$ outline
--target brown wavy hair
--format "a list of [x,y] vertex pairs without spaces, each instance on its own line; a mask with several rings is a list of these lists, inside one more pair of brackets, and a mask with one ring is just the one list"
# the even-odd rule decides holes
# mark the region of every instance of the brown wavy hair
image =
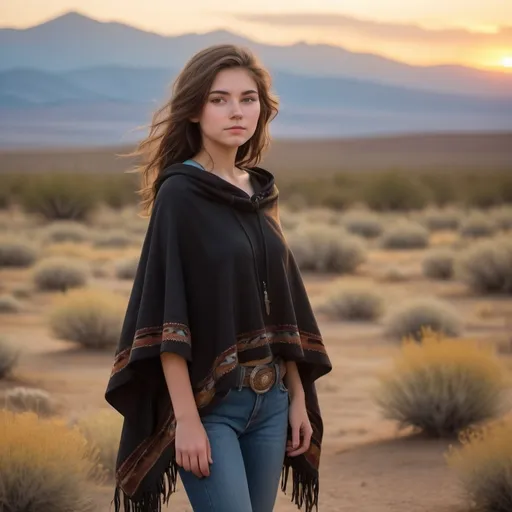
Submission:
[[236,166],[255,166],[260,162],[263,152],[270,144],[269,123],[278,113],[278,99],[271,91],[271,78],[269,73],[249,49],[229,44],[211,46],[195,54],[186,64],[174,82],[170,99],[153,114],[148,136],[139,143],[135,151],[125,156],[133,156],[140,157],[142,163],[129,172],[140,173],[141,187],[138,193],[142,198],[140,203],[143,214],[150,214],[156,194],[156,181],[162,171],[171,165],[193,157],[202,149],[202,138],[199,125],[189,120],[199,116],[207,100],[210,89],[218,72],[228,68],[243,68],[248,70],[257,84],[261,110],[255,133],[248,141],[238,148],[235,161]]

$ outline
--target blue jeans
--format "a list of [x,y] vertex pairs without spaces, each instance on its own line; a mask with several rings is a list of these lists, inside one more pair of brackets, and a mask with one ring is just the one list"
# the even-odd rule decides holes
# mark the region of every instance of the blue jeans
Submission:
[[258,395],[250,387],[232,388],[216,408],[202,418],[210,443],[213,462],[210,467],[210,477],[198,478],[192,473],[179,468],[179,473],[194,512],[272,512],[276,498],[285,453],[288,422],[288,392],[280,378],[268,392]]

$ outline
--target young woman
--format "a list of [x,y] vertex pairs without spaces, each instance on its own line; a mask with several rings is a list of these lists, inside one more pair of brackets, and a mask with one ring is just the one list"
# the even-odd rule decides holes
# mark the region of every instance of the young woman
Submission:
[[270,92],[270,77],[249,51],[229,44],[207,48],[192,57],[176,80],[171,100],[155,114],[149,135],[140,145],[143,207],[151,215],[105,399],[125,417],[118,457],[114,502],[116,511],[157,512],[175,489],[178,472],[195,512],[272,512],[281,476],[283,492],[292,471],[292,501],[307,512],[318,506],[318,470],[323,427],[315,389],[315,380],[332,369],[296,263],[285,241],[279,220],[278,193],[272,173],[257,166],[268,143],[268,124],[277,113],[277,102]]

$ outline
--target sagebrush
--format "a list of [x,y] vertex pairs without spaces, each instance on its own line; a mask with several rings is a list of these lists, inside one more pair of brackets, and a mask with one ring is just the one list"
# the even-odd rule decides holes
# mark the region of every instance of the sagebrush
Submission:
[[120,335],[126,307],[126,300],[118,294],[98,289],[71,290],[66,296],[57,301],[49,316],[49,322],[53,335],[60,339],[76,342],[88,349],[111,349],[116,347]]
[[460,437],[461,445],[457,447],[452,447],[447,455],[448,463],[458,474],[468,499],[468,505],[481,512],[509,512],[512,508],[512,421],[509,417],[488,425],[464,431]]
[[481,346],[472,340],[449,339],[425,330],[420,345],[412,340],[405,341],[392,369],[380,378],[381,387],[377,393],[376,399],[386,418],[396,420],[402,428],[413,427],[431,436],[439,437],[452,436],[466,428],[497,416],[503,412],[506,384],[504,369],[491,349]]
[[88,482],[102,483],[104,478],[99,470],[97,457],[90,449],[86,440],[77,428],[71,429],[61,420],[42,419],[33,413],[18,414],[5,410],[0,410],[0,502],[2,509],[11,512],[90,512],[97,511]]
[[403,303],[396,306],[390,313],[386,320],[386,333],[399,341],[411,337],[420,341],[424,329],[429,329],[435,332],[442,333],[447,336],[451,337],[460,335],[462,331],[463,327],[461,319],[458,313],[451,304],[445,301],[431,297],[421,297]]

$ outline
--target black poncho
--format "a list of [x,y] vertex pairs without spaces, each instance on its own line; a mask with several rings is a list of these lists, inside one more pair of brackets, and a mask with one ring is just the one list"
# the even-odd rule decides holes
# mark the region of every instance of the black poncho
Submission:
[[116,470],[115,511],[157,512],[176,488],[177,470],[174,454],[175,421],[159,355],[164,351],[175,352],[187,360],[196,402],[200,415],[207,414],[237,381],[240,364],[262,364],[279,355],[286,360],[296,361],[305,392],[307,409],[313,432],[310,448],[305,454],[284,460],[281,487],[285,492],[290,468],[292,472],[292,500],[307,512],[318,506],[319,479],[318,472],[323,428],[314,381],[332,369],[295,260],[283,236],[278,214],[278,191],[271,173],[261,168],[248,169],[255,194],[251,197],[242,190],[216,175],[186,164],[174,164],[162,173],[127,311],[105,398],[124,418]]

